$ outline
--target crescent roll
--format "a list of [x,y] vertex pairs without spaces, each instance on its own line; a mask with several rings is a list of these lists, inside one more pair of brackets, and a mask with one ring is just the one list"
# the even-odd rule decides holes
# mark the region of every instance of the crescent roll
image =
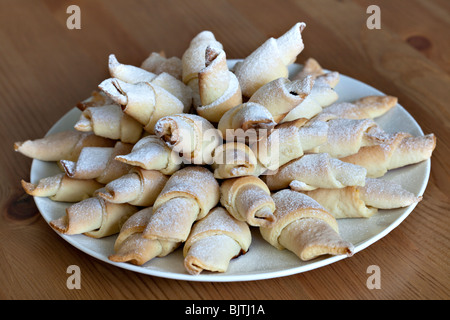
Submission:
[[159,119],[165,116],[175,114],[182,113],[184,109],[184,105],[179,99],[169,92],[161,87],[148,82],[128,83],[118,79],[110,78],[99,84],[99,88],[109,95],[111,99],[122,107],[123,112],[135,119],[144,126],[144,130],[152,134],[154,133],[154,126]]
[[436,146],[436,138],[434,134],[430,134],[423,136],[414,137],[409,134],[400,132],[393,135],[388,139],[382,143],[371,146],[362,147],[356,154],[351,155],[341,158],[342,161],[364,167],[367,171],[367,176],[373,178],[381,177],[389,170],[399,168],[426,160],[430,158]]
[[282,121],[290,111],[301,103],[310,93],[314,83],[313,77],[309,76],[301,80],[291,81],[286,78],[278,78],[269,82],[261,87],[250,97],[249,102],[254,102],[262,105],[267,108],[272,115],[275,122],[278,123]]
[[140,139],[132,148],[131,152],[121,155],[116,156],[115,160],[132,166],[136,166],[148,170],[157,170],[164,174],[168,175],[172,174],[180,168],[183,160],[165,144],[164,141],[153,135],[149,135]]
[[177,242],[185,242],[190,232],[193,223],[202,218],[219,202],[220,192],[218,183],[211,172],[206,168],[198,166],[190,166],[182,169],[176,172],[170,177],[162,191],[156,200],[153,206],[154,213],[145,229],[143,233],[144,238],[150,239],[165,240]]
[[333,88],[339,83],[340,77],[339,73],[335,71],[325,71],[315,58],[308,58],[305,62],[302,70],[292,77],[292,80],[296,80],[305,78],[309,76],[316,80],[320,83],[325,83],[329,85],[329,86]]
[[60,233],[67,235],[84,234],[90,237],[97,238],[103,238],[118,233],[123,223],[133,214],[137,212],[137,208],[129,204],[114,204],[97,197],[92,197],[73,204],[66,209],[66,214],[60,218],[51,221],[50,226]]
[[184,107],[183,112],[188,112],[192,104],[192,92],[191,88],[187,86],[180,80],[167,73],[156,74],[135,66],[122,64],[117,61],[115,55],[111,54],[109,57],[109,69],[111,77],[128,83],[135,84],[142,82],[146,82],[160,87],[166,90],[182,102]]
[[14,145],[14,150],[30,158],[45,161],[58,161],[63,159],[75,161],[84,147],[113,147],[116,142],[110,139],[98,136],[91,132],[81,132],[73,130],[50,134],[40,139],[31,140],[27,140],[23,142],[16,142]]
[[281,167],[273,174],[267,173],[264,178],[270,190],[279,190],[293,185],[297,190],[303,190],[307,191],[319,188],[342,188],[348,186],[364,186],[367,173],[366,169],[360,166],[344,162],[338,159],[333,158],[324,153],[317,154],[307,154],[298,159],[292,161]]
[[177,115],[167,116],[162,118],[156,123],[155,130],[156,136],[163,140],[167,145],[171,149],[178,154],[189,163],[194,164],[211,164],[214,150],[223,140],[218,130],[207,120],[197,115],[191,114],[175,114]]
[[96,90],[92,92],[90,97],[77,103],[76,106],[80,111],[84,111],[86,109],[90,107],[96,107],[114,104],[114,101],[108,97],[109,96],[104,93],[100,91]]
[[220,49],[224,49],[222,45],[219,41],[217,41],[214,35],[211,31],[202,31],[193,38],[190,43],[189,46],[183,54],[181,59],[182,63],[182,81],[192,89],[193,95],[193,104],[195,108],[201,104],[199,93],[199,73],[205,66],[205,53],[207,47]]
[[374,136],[381,130],[375,122],[371,119],[350,119],[339,118],[333,119],[327,122],[328,127],[327,138],[326,142],[316,148],[315,152],[322,153],[328,153],[331,157],[338,158],[342,158],[357,153],[361,147],[373,145],[381,142]]
[[301,118],[311,119],[319,114],[323,113],[323,108],[329,106],[335,102],[338,98],[338,94],[327,82],[319,81],[320,77],[313,81],[315,82],[310,92],[301,103],[294,107],[285,117],[281,122],[286,122],[295,120]]
[[211,166],[214,171],[214,177],[218,179],[225,179],[249,175],[258,176],[265,170],[251,149],[246,144],[237,142],[227,142],[216,148],[214,152],[214,161]]
[[278,78],[288,78],[288,70],[287,66],[293,63],[304,47],[301,34],[306,25],[302,22],[296,24],[284,34],[278,38],[270,38],[243,60],[237,63],[233,70],[239,81],[243,95],[249,98],[261,87],[267,83]]
[[125,221],[114,244],[114,253],[109,256],[109,260],[116,262],[128,262],[135,265],[142,265],[156,257],[163,257],[177,249],[181,242],[147,239],[142,235],[153,214],[153,207],[147,207],[135,213]]
[[311,191],[303,192],[307,195],[315,200],[337,219],[346,218],[368,218],[377,213],[379,209],[392,209],[404,207],[417,203],[422,200],[422,197],[418,197],[403,188],[398,184],[387,180],[367,178],[364,186],[354,186],[337,189],[318,189]]
[[349,256],[353,255],[354,247],[350,242],[343,240],[339,234],[337,220],[325,210],[321,205],[311,198],[302,193],[286,189],[278,192],[273,195],[273,199],[277,208],[275,212],[276,222],[268,227],[261,227],[260,230],[262,237],[273,246],[280,250],[286,249],[296,254],[301,260],[306,261],[310,260],[322,255],[345,255]]
[[53,201],[68,202],[78,202],[93,196],[95,191],[104,185],[93,179],[73,179],[62,173],[56,175],[40,179],[36,184],[30,183],[23,180],[21,182],[23,188],[27,194],[37,197],[47,197]]
[[137,206],[141,206],[145,207],[152,206],[168,180],[169,177],[156,170],[147,170],[135,167],[130,170],[130,172],[110,182],[103,188],[96,195],[112,203],[128,203]]
[[60,160],[60,163],[65,172],[70,178],[79,179],[95,179],[99,182],[105,184],[116,179],[126,173],[130,170],[130,165],[116,161],[115,160],[116,156],[129,153],[132,150],[133,144],[127,144],[117,141],[114,147],[87,147],[83,148],[78,159],[76,161],[64,160]]
[[247,102],[236,106],[224,113],[219,122],[217,127],[226,141],[234,141],[236,138],[241,139],[247,137],[257,139],[261,136],[267,135],[272,130],[276,124],[272,115],[267,108],[260,104],[252,102]]
[[108,105],[85,108],[74,127],[78,131],[88,132],[92,131],[95,135],[115,140],[120,140],[125,143],[136,143],[141,137],[143,133],[143,125],[136,120],[124,113],[119,105],[112,104]]
[[351,102],[336,103],[324,108],[319,116],[324,116],[328,117],[332,115],[339,118],[354,119],[373,119],[381,116],[397,105],[398,99],[397,97],[389,96],[367,96]]
[[326,72],[315,59],[309,58],[305,63],[303,69],[298,73],[292,77],[292,81],[303,79],[310,77],[314,80],[314,84],[308,96],[298,105],[288,113],[282,122],[286,121],[290,121],[301,118],[305,118],[310,119],[316,115],[323,111],[323,107],[327,107],[338,100],[338,95],[334,88],[338,83],[340,79],[339,73],[334,71]]
[[220,187],[221,196],[220,198],[220,202],[234,218],[240,221],[245,221],[252,226],[267,226],[275,221],[275,217],[273,213],[275,210],[275,204],[272,199],[270,191],[266,184],[259,178],[254,176],[246,176],[242,177],[224,180]]
[[226,272],[232,259],[242,254],[246,253],[251,243],[251,234],[249,226],[244,221],[239,221],[232,217],[224,208],[216,207],[209,212],[205,217],[195,223],[189,236],[183,248],[184,261],[184,265],[189,274],[199,275],[203,270],[214,272]]
[[250,144],[250,147],[262,165],[266,168],[271,170],[275,170],[292,160],[299,158],[306,152],[313,152],[320,146],[327,142],[328,126],[326,122],[314,122],[310,123],[304,118],[293,121],[284,123],[277,125],[273,131],[267,136],[262,136],[259,140],[254,143]]
[[225,52],[221,49],[211,47],[207,46],[205,56],[205,66],[198,74],[199,95],[202,104],[196,108],[197,114],[214,123],[218,123],[225,112],[234,107],[242,103],[242,95],[238,80],[234,74],[228,69]]
[[109,72],[112,78],[120,79],[122,81],[133,84],[141,82],[149,82],[153,80],[156,76],[156,74],[143,69],[136,66],[131,65],[123,64],[119,62],[114,54],[110,54],[108,58],[108,64]]
[[142,63],[140,67],[143,69],[156,74],[167,73],[179,80],[182,80],[182,63],[180,57],[173,57],[167,58],[163,52],[157,53],[159,52],[152,52]]

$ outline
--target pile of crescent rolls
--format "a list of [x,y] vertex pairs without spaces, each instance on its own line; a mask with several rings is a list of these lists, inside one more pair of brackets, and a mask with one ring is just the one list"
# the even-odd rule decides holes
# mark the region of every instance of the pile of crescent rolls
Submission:
[[93,238],[116,236],[109,260],[142,265],[155,258],[167,255],[182,247],[186,272],[196,275],[202,272],[226,272],[232,260],[251,249],[252,229],[258,230],[267,243],[280,250],[289,250],[305,261],[324,255],[352,255],[355,247],[339,234],[337,218],[370,218],[380,209],[392,209],[413,205],[422,199],[399,185],[381,178],[390,170],[418,163],[430,158],[436,144],[435,135],[416,136],[403,132],[387,133],[373,120],[397,106],[397,98],[390,96],[366,96],[354,101],[339,102],[335,87],[339,82],[339,72],[324,70],[314,58],[307,58],[298,74],[289,74],[288,67],[293,64],[304,47],[301,34],[306,24],[298,23],[278,38],[270,38],[244,59],[229,67],[223,46],[209,30],[201,32],[193,38],[181,58],[154,52],[139,66],[123,64],[111,53],[108,64],[110,77],[101,82],[89,98],[78,103],[81,114],[73,129],[47,135],[43,138],[14,143],[15,150],[30,158],[55,163],[62,172],[30,183],[22,180],[23,189],[30,195],[70,203],[59,218],[49,222],[53,229],[65,235],[83,234]]

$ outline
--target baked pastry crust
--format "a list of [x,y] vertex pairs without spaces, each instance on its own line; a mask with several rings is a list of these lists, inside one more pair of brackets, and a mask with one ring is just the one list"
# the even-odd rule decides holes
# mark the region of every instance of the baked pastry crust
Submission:
[[382,143],[370,146],[363,147],[355,154],[341,158],[342,161],[364,167],[367,171],[367,176],[373,178],[382,177],[390,170],[403,167],[412,164],[418,163],[430,158],[436,146],[436,137],[432,134],[416,137],[406,133],[399,132],[393,135]]
[[261,236],[273,246],[280,250],[287,249],[296,254],[301,260],[305,261],[310,260],[324,254],[352,256],[354,249],[352,244],[342,239],[339,234],[337,220],[320,205],[316,201],[302,193],[286,189],[278,192],[273,195],[273,199],[277,208],[275,212],[276,222],[268,227],[260,227]]
[[96,190],[102,187],[104,185],[93,179],[74,179],[69,177],[64,173],[60,173],[53,176],[42,178],[36,184],[24,181],[23,179],[21,182],[22,186],[26,193],[32,196],[39,197],[47,197],[53,201],[64,202],[78,202],[93,196]]
[[98,87],[105,92],[113,101],[121,106],[123,111],[130,116],[135,119],[144,126],[144,130],[154,135],[154,128],[157,121],[161,118],[165,116],[182,113],[184,109],[184,105],[178,98],[163,88],[150,82],[129,83],[115,78],[105,79]]
[[114,147],[115,141],[110,139],[98,136],[91,132],[81,132],[73,130],[65,131],[51,134],[39,139],[29,140],[14,143],[14,150],[30,158],[31,158],[43,161],[49,161],[70,160],[75,161],[84,147]]
[[142,235],[148,239],[168,240],[178,242],[182,242],[186,241],[192,226],[193,222],[202,218],[219,202],[220,192],[218,183],[214,178],[213,174],[206,168],[199,166],[190,166],[179,170],[170,177],[162,191],[157,198],[153,206],[154,213]]
[[67,235],[84,234],[93,238],[103,238],[118,233],[123,223],[133,214],[137,212],[137,208],[129,204],[118,204],[110,203],[98,197],[92,197],[73,204],[66,209],[66,214],[63,216],[50,222],[50,226],[60,233]]
[[76,161],[64,160],[60,161],[61,166],[69,177],[76,179],[94,179],[99,182],[105,184],[118,178],[129,171],[132,168],[127,164],[116,161],[114,160],[117,156],[129,153],[132,149],[133,145],[124,143],[117,141],[114,147],[84,147]]
[[249,98],[261,87],[269,82],[278,78],[288,78],[288,71],[287,66],[291,64],[296,60],[297,56],[304,48],[301,33],[306,26],[306,24],[302,22],[297,23],[284,34],[278,38],[270,38],[242,61],[236,63],[233,70],[239,81],[243,95]]
[[175,114],[177,115],[167,116],[162,118],[156,123],[155,130],[156,136],[165,142],[167,146],[182,157],[187,163],[201,165],[213,163],[213,157],[214,149],[222,143],[223,139],[218,130],[207,120],[197,115],[191,114]]
[[266,169],[261,165],[256,156],[253,152],[246,144],[238,142],[227,142],[217,147],[214,152],[214,161],[211,166],[214,171],[214,177],[217,179],[225,179],[251,175],[258,176],[262,174]]
[[180,243],[178,242],[161,240],[149,239],[144,238],[142,234],[150,220],[153,214],[153,207],[147,207],[137,212],[127,219],[121,228],[114,245],[114,253],[108,256],[109,260],[116,262],[128,262],[137,265],[142,265],[156,257],[163,257],[169,254],[179,247]]
[[267,108],[260,104],[252,102],[247,102],[236,106],[224,113],[219,122],[217,127],[226,141],[233,141],[236,139],[245,139],[247,137],[256,140],[261,136],[269,134],[276,125],[272,115]]
[[88,107],[82,111],[80,118],[75,125],[74,128],[79,131],[88,132],[92,131],[95,135],[115,140],[119,140],[125,143],[136,143],[141,137],[143,133],[143,126],[136,120],[124,113],[119,105],[111,104],[107,105],[92,107]]
[[96,195],[112,203],[128,203],[137,206],[147,207],[152,206],[168,180],[169,177],[156,170],[147,170],[135,167],[131,169],[129,173],[122,176],[110,182],[103,188],[96,193]]
[[254,176],[253,176],[247,176],[236,178],[224,180],[220,187],[220,202],[234,218],[241,221],[245,221],[252,226],[267,226],[275,221],[275,217],[273,213],[275,210],[275,204],[272,199],[270,191],[266,184],[259,178]]
[[369,218],[378,212],[378,209],[392,209],[404,207],[420,202],[423,197],[418,197],[401,187],[402,186],[388,180],[367,178],[364,186],[354,186],[337,189],[319,189],[303,192],[307,195],[315,200],[320,204],[331,214],[337,219],[348,218]]
[[197,114],[209,121],[217,124],[225,112],[234,107],[242,103],[242,95],[239,82],[235,75],[228,69],[225,51],[220,49],[207,46],[205,54],[205,67],[199,72],[198,76],[199,94],[201,105],[196,107]]
[[306,191],[321,188],[342,188],[348,186],[364,186],[367,174],[367,170],[360,166],[347,163],[331,157],[327,154],[323,153],[317,154],[308,154],[298,159],[292,161],[281,167],[273,174],[265,174],[264,179],[270,190],[274,191],[286,188],[290,186],[294,187],[298,190],[302,190]]
[[109,55],[109,64],[108,64],[111,77],[132,84],[136,84],[142,82],[146,82],[152,85],[155,85],[164,89],[181,101],[184,107],[183,112],[189,112],[192,102],[192,89],[186,85],[180,80],[170,74],[165,72],[161,72],[157,74],[150,72],[147,70],[131,65],[126,65],[118,62],[115,55]]
[[286,116],[289,112],[303,102],[305,98],[309,95],[315,81],[309,76],[303,79],[292,81],[286,78],[278,78],[262,86],[250,97],[249,102],[254,102],[262,105],[267,108],[272,115],[275,122],[280,123]]
[[249,226],[245,222],[237,220],[230,215],[224,208],[216,207],[209,212],[205,217],[195,223],[189,236],[183,248],[184,261],[184,265],[186,269],[190,274],[197,275],[205,270],[213,272],[226,272],[229,266],[230,260],[242,254],[247,252],[251,243],[251,234]]
[[154,135],[147,135],[139,140],[132,148],[130,152],[122,155],[117,155],[114,159],[120,162],[133,166],[139,167],[148,170],[157,170],[164,174],[169,175],[180,169],[182,162],[182,160],[177,153],[172,151],[161,139]]

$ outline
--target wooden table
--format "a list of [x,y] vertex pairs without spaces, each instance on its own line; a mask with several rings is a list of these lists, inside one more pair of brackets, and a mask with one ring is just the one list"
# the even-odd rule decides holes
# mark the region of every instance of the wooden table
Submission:
[[[1,100],[0,231],[0,299],[316,299],[450,299],[449,236],[449,197],[450,191],[448,159],[450,155],[449,115],[450,87],[450,3],[446,0],[367,0],[215,1],[152,1],[84,0],[80,1],[52,0],[1,0],[0,5],[0,94]],[[211,283],[178,281],[144,275],[121,269],[100,261],[74,248],[53,232],[38,212],[32,197],[25,194],[20,185],[20,179],[29,179],[31,160],[13,151],[13,142],[42,137],[53,124],[81,99],[88,96],[107,75],[107,55],[114,52],[122,62],[138,65],[150,52],[164,50],[167,56],[181,56],[192,37],[202,30],[211,30],[222,43],[229,58],[244,58],[270,36],[279,36],[298,21],[307,22],[304,34],[305,49],[298,59],[301,64],[307,57],[315,57],[324,67],[361,80],[384,92],[398,97],[400,102],[420,124],[425,133],[435,133],[438,139],[437,147],[433,155],[431,177],[423,200],[403,223],[382,239],[354,256],[331,265],[301,274],[267,280],[230,283]],[[66,28],[67,7],[74,2],[81,8],[81,30]],[[82,272],[82,286],[80,290],[67,288],[67,266],[77,264]],[[368,30],[366,9],[373,3],[381,8],[381,29]],[[370,289],[366,286],[369,265],[379,265],[381,273],[381,289]]]

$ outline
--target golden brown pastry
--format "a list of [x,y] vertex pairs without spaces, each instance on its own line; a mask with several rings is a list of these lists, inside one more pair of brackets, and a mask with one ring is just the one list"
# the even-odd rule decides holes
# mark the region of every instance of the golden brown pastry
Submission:
[[14,145],[14,150],[28,157],[44,161],[58,161],[63,159],[75,161],[84,147],[113,147],[116,141],[106,138],[97,136],[91,132],[81,132],[73,130],[70,130],[47,135],[43,138],[21,142],[16,142]]
[[348,186],[364,186],[367,172],[365,168],[335,159],[324,153],[317,154],[307,154],[298,159],[292,161],[281,167],[272,174],[268,173],[263,177],[270,190],[278,190],[286,188],[290,186],[300,190],[308,191],[318,188],[342,188]]
[[224,113],[218,124],[218,129],[221,133],[223,138],[227,141],[233,141],[237,139],[243,139],[247,138],[257,140],[262,136],[268,135],[272,130],[276,124],[272,115],[267,108],[260,104],[251,102],[247,102],[236,106]]
[[275,122],[280,123],[290,111],[303,102],[305,98],[309,95],[315,81],[309,76],[301,80],[291,81],[286,78],[278,78],[267,83],[261,87],[250,97],[249,102],[252,102],[260,104],[267,108],[272,115]]
[[191,274],[196,275],[200,274],[203,270],[214,272],[227,272],[230,261],[240,255],[246,253],[251,243],[251,235],[249,227],[245,222],[236,220],[225,209],[220,207],[216,207],[209,212],[205,217],[195,223],[183,249],[184,261],[184,265],[187,271]]
[[214,171],[214,177],[218,179],[225,179],[251,175],[258,176],[265,171],[265,168],[262,166],[253,152],[246,144],[237,142],[227,142],[216,148],[214,152],[214,161],[211,166]]
[[245,176],[226,180],[221,184],[220,191],[221,193],[220,202],[234,218],[240,221],[245,221],[252,226],[267,226],[275,221],[275,217],[273,213],[275,210],[275,204],[272,200],[270,191],[266,184],[259,178],[254,176]]
[[184,242],[189,235],[193,222],[202,218],[219,202],[220,192],[218,183],[211,172],[206,168],[199,166],[189,166],[176,172],[170,177],[161,193],[157,198],[153,206],[154,212],[146,228],[143,232],[143,237],[149,239],[170,241],[177,242]]
[[199,94],[201,105],[196,108],[197,114],[203,117],[207,120],[217,124],[225,112],[234,107],[242,103],[242,95],[238,80],[234,74],[228,69],[225,52],[221,49],[207,46],[205,56],[205,67],[201,69],[198,75]]
[[143,206],[147,207],[153,205],[157,197],[165,185],[169,177],[156,170],[147,170],[135,167],[130,170],[130,172],[110,182],[101,190],[96,195],[112,203],[128,203],[137,206]]
[[123,64],[119,62],[114,54],[110,54],[108,58],[108,66],[111,77],[118,79],[125,82],[135,84],[141,82],[151,82],[157,75],[139,67],[131,65]]
[[336,103],[324,108],[319,117],[333,115],[338,118],[355,119],[373,119],[381,116],[397,105],[398,97],[388,96],[367,96],[351,102]]
[[338,72],[332,71],[329,72],[325,71],[315,59],[309,58],[305,63],[303,69],[298,73],[292,77],[292,81],[300,80],[310,76],[313,80],[314,84],[308,96],[298,105],[288,113],[282,122],[295,120],[301,118],[305,118],[310,119],[322,112],[323,108],[329,106],[338,99],[338,95],[334,88],[338,83],[340,76]]
[[224,49],[222,45],[219,41],[217,41],[214,35],[211,31],[202,31],[193,38],[190,43],[189,46],[183,54],[181,59],[182,61],[182,81],[192,89],[193,95],[193,104],[195,108],[201,104],[199,93],[199,73],[205,66],[205,53],[207,47],[220,49]]
[[346,218],[368,218],[377,213],[379,209],[392,209],[404,207],[420,202],[423,197],[418,197],[403,188],[398,184],[387,180],[367,178],[364,186],[354,186],[337,189],[318,189],[311,191],[303,192],[307,195],[315,200],[337,219]]
[[305,62],[303,67],[297,74],[292,77],[292,81],[293,80],[303,79],[309,76],[311,77],[319,83],[325,83],[329,85],[329,86],[333,88],[339,83],[340,77],[339,73],[335,71],[325,71],[315,58],[308,58]]
[[276,222],[268,227],[260,227],[261,236],[273,246],[280,250],[286,249],[296,254],[301,260],[305,261],[310,260],[322,255],[345,255],[349,256],[353,255],[354,247],[350,242],[343,240],[339,234],[338,225],[335,218],[331,215],[319,204],[316,201],[302,193],[286,189],[278,192],[273,195],[273,199],[277,208],[275,212]]
[[93,179],[72,179],[62,172],[53,176],[42,178],[35,184],[21,180],[22,186],[26,193],[32,196],[39,197],[47,197],[53,201],[66,202],[78,202],[93,196],[95,191],[104,185]]
[[357,153],[361,147],[374,145],[380,143],[380,140],[376,137],[381,130],[375,122],[371,119],[350,119],[338,118],[327,121],[328,130],[327,133],[327,141],[316,148],[314,151],[318,153],[328,153],[331,157],[340,158]]
[[180,168],[183,160],[165,144],[164,141],[153,135],[149,135],[140,139],[132,148],[131,152],[121,155],[116,156],[115,160],[132,166],[136,166],[148,170],[157,170],[164,174],[171,175]]
[[95,135],[115,140],[120,140],[125,143],[136,143],[141,137],[143,133],[143,125],[133,118],[124,113],[119,105],[112,104],[85,108],[74,127],[78,131],[88,132],[92,131]]
[[109,95],[107,95],[101,91],[96,90],[91,93],[91,96],[77,103],[76,106],[80,111],[83,111],[88,108],[92,107],[96,107],[114,104],[114,101],[107,96]]
[[140,67],[143,69],[156,74],[167,73],[179,80],[182,80],[182,63],[180,57],[173,57],[167,58],[164,52],[152,52],[142,63]]
[[140,82],[146,82],[153,86],[155,85],[166,90],[182,102],[184,107],[183,112],[188,112],[192,104],[192,89],[186,85],[180,80],[167,73],[162,73],[156,74],[135,66],[122,64],[118,62],[114,55],[109,55],[109,68],[111,76],[112,77],[125,82],[133,84],[136,84]]
[[99,88],[109,96],[115,103],[119,104],[124,112],[139,122],[144,126],[144,130],[152,134],[154,133],[154,127],[157,121],[164,116],[182,113],[184,109],[183,103],[171,93],[159,86],[148,82],[129,83],[115,78],[109,78],[99,84]]
[[62,234],[68,235],[83,234],[95,238],[103,238],[118,233],[123,223],[133,214],[137,212],[137,208],[129,204],[114,204],[97,197],[92,197],[73,204],[66,209],[66,214],[60,218],[51,221],[50,226]]
[[285,117],[281,122],[286,122],[295,120],[301,118],[311,119],[316,116],[323,112],[323,108],[329,106],[338,100],[338,95],[336,91],[326,82],[320,82],[317,78],[310,92],[301,103],[294,107]]
[[233,70],[239,81],[243,95],[249,98],[261,87],[267,83],[278,78],[288,78],[288,70],[287,66],[293,63],[304,47],[301,34],[306,25],[302,22],[296,24],[284,34],[278,38],[270,38],[266,41],[241,62],[237,62]]
[[173,151],[177,153],[190,164],[211,164],[213,160],[213,154],[214,150],[223,140],[218,130],[207,120],[197,115],[191,114],[175,114],[177,115],[167,116],[162,118],[156,123],[155,130],[156,136],[163,140]]
[[[307,119],[311,119],[318,114],[323,111],[321,104],[315,99],[313,94],[310,93],[302,102],[290,111],[280,123],[293,121],[299,119],[303,118]],[[314,88],[313,86],[312,92],[314,92]],[[323,94],[325,95],[328,93],[326,92]]]
[[160,240],[146,239],[142,235],[153,214],[153,207],[147,207],[137,212],[127,219],[121,228],[114,245],[114,253],[108,257],[111,261],[118,262],[128,262],[137,265],[142,265],[156,257],[163,257],[174,251],[180,244],[180,242]]
[[371,146],[362,147],[356,154],[351,155],[341,158],[342,161],[364,167],[367,171],[367,176],[373,178],[381,177],[389,170],[390,170],[421,162],[430,158],[436,146],[436,137],[432,134],[414,137],[406,133],[397,133],[392,135],[390,139],[388,139],[382,143]]
[[250,147],[262,165],[266,168],[271,170],[275,170],[292,160],[299,158],[306,152],[316,152],[316,149],[327,142],[328,126],[326,122],[309,122],[304,118],[284,123],[277,125],[273,131],[267,136],[263,136],[256,142],[250,143]]
[[129,153],[132,150],[133,144],[127,144],[117,141],[114,147],[84,147],[76,161],[65,160],[61,160],[60,163],[66,174],[70,177],[76,179],[95,179],[99,182],[105,184],[127,173],[130,169],[130,165],[115,160],[116,156]]

